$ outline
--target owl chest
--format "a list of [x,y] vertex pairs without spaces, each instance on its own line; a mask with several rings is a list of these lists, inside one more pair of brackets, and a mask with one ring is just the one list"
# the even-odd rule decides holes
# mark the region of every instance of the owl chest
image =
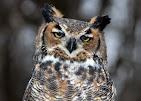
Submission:
[[[49,101],[57,100],[58,101],[59,99],[62,101],[66,101],[70,99],[72,101],[86,100],[87,99],[89,101],[94,98],[93,94],[99,89],[99,85],[97,84],[101,84],[105,79],[103,74],[102,76],[101,73],[98,68],[99,65],[95,64],[96,63],[90,60],[83,62],[77,63],[79,62],[73,62],[67,61],[63,62],[59,61],[52,61],[50,60],[45,62],[42,64],[40,66],[41,69],[37,72],[36,70],[36,77],[40,75],[40,76],[37,81],[39,82],[38,85],[43,87],[40,87],[45,89],[41,89],[47,97],[47,99],[51,99]],[[100,76],[101,74],[101,78]],[[99,81],[98,79],[99,77]]]

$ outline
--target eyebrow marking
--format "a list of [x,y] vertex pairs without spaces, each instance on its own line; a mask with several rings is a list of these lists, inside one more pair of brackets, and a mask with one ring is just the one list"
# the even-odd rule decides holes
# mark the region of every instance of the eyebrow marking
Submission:
[[91,37],[92,39],[93,35],[94,34],[87,34],[84,36]]
[[53,28],[52,31],[53,32],[63,33],[63,31],[59,29],[55,28]]
[[[89,30],[91,26],[89,26],[80,31],[79,36],[84,35],[86,35],[87,31]],[[87,35],[88,35],[88,34],[87,33]]]
[[84,32],[86,32],[86,34],[91,34],[92,32],[90,28]]
[[66,29],[68,28],[65,24],[61,25]]
[[62,29],[58,24],[54,27],[60,30],[62,30]]
[[63,32],[67,35],[69,35],[69,33],[66,29],[67,26],[65,25],[64,27],[64,23],[63,25],[60,25],[62,32]]

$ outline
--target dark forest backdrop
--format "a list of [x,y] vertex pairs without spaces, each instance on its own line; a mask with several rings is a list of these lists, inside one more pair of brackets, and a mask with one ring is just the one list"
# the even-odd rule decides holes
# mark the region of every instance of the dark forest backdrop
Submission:
[[45,2],[49,2],[56,6],[57,8],[61,10],[66,17],[84,20],[88,20],[92,17],[98,15],[103,15],[108,14],[112,19],[111,23],[105,30],[105,35],[107,44],[108,52],[108,58],[109,66],[108,70],[109,70],[115,82],[117,90],[117,101],[141,101],[141,0],[49,0],[0,0],[0,101],[21,101],[24,91],[32,72],[33,64],[32,57],[34,53],[34,42],[35,36],[39,27],[43,21],[41,14],[40,9]]

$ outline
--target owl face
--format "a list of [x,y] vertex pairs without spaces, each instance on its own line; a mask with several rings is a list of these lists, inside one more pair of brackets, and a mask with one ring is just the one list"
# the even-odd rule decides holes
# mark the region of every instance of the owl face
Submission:
[[43,9],[42,13],[44,17],[46,22],[45,23],[42,27],[41,25],[41,29],[38,34],[36,39],[36,47],[38,51],[43,51],[39,53],[45,53],[45,55],[49,54],[63,59],[79,61],[84,60],[91,57],[95,54],[102,55],[100,54],[106,53],[104,49],[105,47],[105,42],[103,38],[103,32],[102,32],[106,25],[110,23],[110,18],[107,16],[100,16],[92,18],[89,22],[81,21],[73,19],[64,18],[61,16],[63,15],[58,13],[58,10],[48,5]]
[[96,51],[99,46],[100,42],[100,34],[97,29],[94,29],[91,23],[75,20],[63,18],[55,19],[55,20],[56,21],[48,23],[45,29],[43,34],[44,34],[45,45],[47,49],[48,53],[61,57],[63,57],[69,59],[87,58],[91,56]]

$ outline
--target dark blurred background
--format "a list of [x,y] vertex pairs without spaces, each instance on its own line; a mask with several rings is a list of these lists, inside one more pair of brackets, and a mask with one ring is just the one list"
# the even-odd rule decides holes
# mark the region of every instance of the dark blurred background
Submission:
[[103,15],[108,14],[112,19],[111,23],[105,30],[105,34],[107,46],[108,54],[108,65],[109,65],[108,69],[114,80],[117,90],[117,101],[141,101],[141,0],[0,0],[0,101],[21,101],[24,91],[32,73],[33,65],[32,57],[34,53],[34,42],[35,36],[39,27],[43,21],[40,9],[46,1],[55,5],[59,9],[60,9],[65,16],[71,18],[79,19],[87,21],[92,17],[98,15]]

